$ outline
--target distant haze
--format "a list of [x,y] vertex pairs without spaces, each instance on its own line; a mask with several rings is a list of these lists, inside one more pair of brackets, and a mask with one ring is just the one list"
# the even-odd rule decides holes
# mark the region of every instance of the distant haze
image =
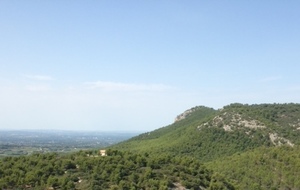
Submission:
[[186,110],[197,105],[219,108],[234,102],[247,103],[300,103],[300,14],[298,1],[239,1],[235,2],[215,1],[115,1],[0,1],[0,2],[0,129],[43,129],[121,131],[149,131],[172,123],[177,115]]

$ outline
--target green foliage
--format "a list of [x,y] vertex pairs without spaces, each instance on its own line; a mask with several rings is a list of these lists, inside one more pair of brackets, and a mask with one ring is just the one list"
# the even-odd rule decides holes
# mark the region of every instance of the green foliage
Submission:
[[[232,181],[231,182],[241,189],[254,189],[252,190],[261,189],[300,189],[300,146],[293,147],[285,146],[280,147],[263,147],[243,153],[239,154],[235,154],[229,157],[221,158],[212,162],[206,163],[206,166],[211,169],[222,174]],[[211,180],[212,183],[215,180]]]
[[209,188],[209,190],[231,190],[235,189],[233,185],[226,180],[224,176],[220,175],[219,173],[215,173],[212,177]]
[[112,146],[112,148],[121,150],[125,150],[136,151],[140,153],[155,154],[159,154],[167,152],[171,154],[171,155],[196,156],[194,153],[200,147],[202,143],[198,141],[200,140],[202,134],[199,134],[197,128],[201,123],[210,119],[215,115],[216,111],[211,108],[201,107],[196,107],[192,113],[188,115],[186,119],[181,120],[170,125],[156,130],[151,132],[142,134],[127,141],[120,143],[116,145]]
[[45,189],[51,187],[55,189],[128,189],[167,189],[173,187],[176,182],[188,188],[199,189],[202,187],[208,188],[215,183],[211,183],[213,173],[205,168],[198,160],[186,157],[174,157],[167,154],[155,155],[141,154],[137,154],[126,151],[107,150],[108,156],[101,157],[88,151],[81,151],[77,153],[68,155],[59,155],[54,153],[48,154],[37,154],[29,156],[14,157],[7,157],[0,161],[0,189]]

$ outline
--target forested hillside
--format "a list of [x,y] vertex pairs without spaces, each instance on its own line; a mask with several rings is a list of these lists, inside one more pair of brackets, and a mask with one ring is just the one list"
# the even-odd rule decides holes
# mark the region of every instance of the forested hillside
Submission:
[[300,150],[299,146],[294,147],[286,146],[281,146],[279,147],[270,147],[272,148],[263,147],[243,153],[238,153],[226,158],[220,158],[214,161],[205,164],[207,167],[221,173],[229,179],[240,189],[251,189],[255,190],[264,189],[283,189],[300,190]]
[[177,116],[174,123],[170,125],[151,132],[140,135],[129,140],[113,146],[115,149],[129,150],[140,152],[149,152],[152,154],[159,154],[167,152],[174,156],[188,156],[192,158],[196,158],[214,171],[226,176],[233,183],[237,189],[283,189],[300,190],[300,164],[299,146],[300,144],[300,104],[273,104],[245,105],[236,103],[226,106],[222,109],[216,110],[204,107],[195,107]]
[[156,130],[152,132],[145,133],[129,140],[118,144],[112,147],[122,150],[129,150],[133,151],[157,153],[164,152],[168,152],[174,155],[186,155],[196,157],[202,161],[210,161],[218,158],[222,156],[228,156],[237,152],[241,152],[253,149],[262,146],[266,146],[271,147],[286,144],[293,147],[296,144],[300,144],[300,104],[272,104],[252,105],[232,104],[219,110],[213,110],[212,108],[200,107],[195,107],[191,113],[188,109],[186,117],[170,125]]

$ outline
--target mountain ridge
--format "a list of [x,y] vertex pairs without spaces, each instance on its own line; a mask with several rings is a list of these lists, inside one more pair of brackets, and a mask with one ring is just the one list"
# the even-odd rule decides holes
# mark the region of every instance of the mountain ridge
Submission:
[[[221,155],[228,156],[237,152],[245,151],[262,146],[278,146],[286,144],[290,146],[299,145],[300,141],[298,137],[300,136],[300,104],[288,103],[290,104],[253,104],[253,105],[234,103],[217,110],[203,106],[197,106],[187,110],[175,118],[175,122],[167,126],[137,136],[113,146],[113,148],[146,152],[160,152],[167,151],[171,152],[175,155],[181,154],[190,156],[194,156],[203,161],[209,161]],[[218,151],[212,151],[211,148],[218,149]],[[225,149],[222,152],[221,148]]]

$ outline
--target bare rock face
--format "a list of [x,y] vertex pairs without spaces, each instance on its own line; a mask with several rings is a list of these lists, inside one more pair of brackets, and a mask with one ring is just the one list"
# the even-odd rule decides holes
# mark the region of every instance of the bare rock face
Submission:
[[269,137],[272,143],[276,146],[280,146],[284,144],[286,144],[292,147],[295,145],[289,140],[285,138],[278,136],[278,134],[276,133],[271,133],[270,132]]
[[[256,120],[248,116],[245,117],[238,113],[232,112],[224,112],[216,116],[211,120],[209,122],[203,123],[199,126],[197,127],[199,131],[200,130],[204,128],[212,128],[210,127],[221,128],[227,132],[231,132],[239,130],[243,130],[249,137],[249,138],[253,138],[253,131],[258,130],[265,130],[261,132],[264,134],[269,134],[263,136],[269,136],[269,138],[272,144],[276,146],[287,145],[288,145],[292,147],[295,145],[290,140],[283,137],[282,137],[272,129],[267,127],[263,122]],[[292,124],[289,123],[288,125],[297,129],[293,129],[295,130],[299,130],[300,128],[298,124],[298,120]]]
[[260,122],[256,120],[249,118],[243,118],[240,114],[236,113],[230,113],[224,112],[224,113],[213,118],[213,119],[209,126],[209,123],[205,123],[198,127],[198,129],[202,129],[201,128],[206,126],[209,127],[221,127],[226,131],[232,131],[237,130],[241,128],[255,129],[259,129],[266,128],[266,126]]
[[184,119],[189,115],[196,110],[197,110],[197,107],[196,107],[189,109],[184,112],[176,117],[175,120],[175,122],[177,122]]

